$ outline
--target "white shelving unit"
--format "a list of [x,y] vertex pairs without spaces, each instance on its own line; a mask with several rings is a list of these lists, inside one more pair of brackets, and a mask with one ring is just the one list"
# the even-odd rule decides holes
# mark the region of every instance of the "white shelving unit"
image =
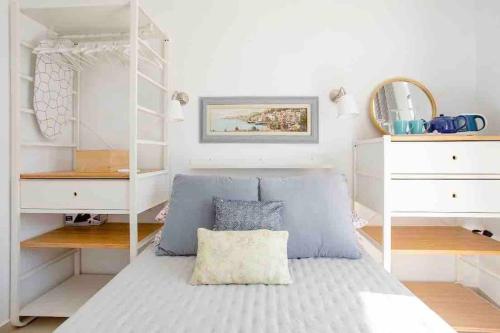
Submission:
[[[382,225],[368,225],[360,230],[360,242],[377,260],[381,260],[386,270],[391,272],[392,254],[430,255],[453,256],[455,265],[467,264],[495,279],[500,279],[499,275],[467,260],[465,256],[500,256],[500,241],[485,236],[473,234],[470,230],[458,225],[421,225],[417,223],[393,226],[393,218],[419,218],[419,222],[427,218],[446,218],[450,219],[467,218],[500,218],[500,209],[497,199],[500,195],[500,159],[497,153],[500,148],[500,136],[430,135],[416,135],[386,136],[380,138],[360,141],[354,145],[354,196],[356,202],[381,216]],[[500,309],[470,288],[459,284],[464,282],[456,266],[454,280],[447,282],[423,282],[417,281],[405,282],[405,285],[446,321],[458,331],[471,332],[500,332]],[[429,268],[441,269],[430,263]]]
[[[21,8],[18,0],[13,0],[10,5],[11,61],[11,193],[12,197],[11,242],[11,323],[17,326],[25,325],[37,316],[68,317],[111,279],[110,275],[82,274],[81,269],[81,249],[76,245],[46,246],[65,248],[64,252],[27,271],[22,272],[21,264],[22,248],[21,227],[23,216],[30,215],[30,219],[36,214],[69,214],[83,211],[98,214],[128,214],[128,244],[123,244],[124,225],[107,231],[111,238],[116,235],[117,241],[111,245],[97,241],[83,242],[81,248],[128,248],[131,261],[151,237],[154,228],[138,228],[138,217],[140,213],[167,201],[170,181],[168,171],[167,117],[165,109],[167,103],[168,37],[139,4],[137,0],[130,0],[126,5],[91,5],[63,7],[49,7]],[[66,130],[72,131],[71,142],[49,141],[41,139],[37,141],[23,141],[22,132],[24,117],[35,116],[32,106],[22,105],[21,96],[26,84],[33,90],[34,74],[21,71],[21,50],[26,49],[31,52],[39,40],[24,40],[21,21],[26,17],[46,27],[50,38],[63,38],[76,41],[111,40],[128,40],[129,45],[128,62],[129,86],[128,113],[128,127],[129,173],[127,177],[86,178],[30,177],[22,177],[26,169],[33,169],[33,165],[25,166],[22,162],[27,153],[26,149],[54,150],[49,154],[72,154],[74,167],[75,150],[80,148],[80,117],[85,111],[81,106],[81,78],[79,72],[75,72],[74,99],[73,115]],[[22,300],[23,284],[27,279],[43,274],[48,268],[72,257],[74,264],[73,275],[27,302]],[[138,146],[155,146],[161,149],[159,168],[151,171],[139,173]],[[139,137],[138,121],[144,114],[161,119],[161,140],[151,140]],[[138,94],[141,80],[157,89],[161,95],[158,109],[139,105]],[[88,205],[92,197],[92,189],[107,191],[111,201],[102,201],[99,208]],[[59,233],[47,234],[47,237],[38,238],[37,248],[43,247],[45,240]],[[50,196],[41,194],[46,186],[57,188]],[[74,191],[74,200],[68,200],[65,191]],[[56,196],[55,203],[45,199]],[[38,192],[40,199],[29,201],[36,198]],[[29,251],[38,251],[32,247]],[[146,52],[150,57],[143,57]],[[93,237],[90,231],[88,237]]]

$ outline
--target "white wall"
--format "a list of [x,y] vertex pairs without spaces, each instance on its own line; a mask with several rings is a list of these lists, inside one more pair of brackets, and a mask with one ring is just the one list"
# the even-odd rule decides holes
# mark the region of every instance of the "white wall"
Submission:
[[476,28],[477,86],[476,90],[477,94],[477,102],[476,111],[487,116],[489,122],[487,131],[494,134],[499,132],[500,128],[500,60],[500,45],[493,40],[498,37],[500,30],[500,22],[499,18],[500,12],[500,2],[495,0],[482,0],[477,2],[476,9]]
[[0,101],[0,326],[2,326],[8,318],[9,314],[9,261],[10,251],[9,243],[10,235],[10,217],[9,212],[10,200],[9,185],[10,181],[9,176],[9,111],[9,56],[8,1],[0,1]]
[[[369,122],[367,108],[369,94],[377,83],[389,77],[403,75],[423,81],[436,96],[441,113],[455,113],[474,108],[475,69],[473,1],[440,0],[380,1],[366,0],[344,1],[319,0],[313,2],[305,0],[290,1],[284,0],[221,0],[213,1],[177,0],[163,1],[147,0],[143,1],[165,29],[170,32],[172,41],[172,80],[174,88],[187,91],[192,99],[186,108],[186,121],[172,127],[174,173],[188,172],[188,161],[192,158],[223,156],[235,158],[242,157],[304,158],[313,155],[325,155],[332,158],[340,171],[350,173],[351,157],[351,143],[354,138],[374,137],[378,134]],[[320,99],[320,144],[314,145],[199,144],[198,139],[199,114],[197,101],[199,96],[235,96],[240,95],[317,95]],[[363,114],[355,121],[336,120],[334,106],[328,99],[328,91],[342,85],[356,95]]]
[[[221,156],[234,158],[269,157],[304,158],[313,155],[323,155],[334,160],[340,171],[350,174],[352,139],[379,136],[369,121],[367,112],[368,96],[375,85],[386,78],[399,75],[411,77],[424,82],[436,97],[440,113],[455,114],[475,109],[476,71],[475,0],[318,0],[314,1],[300,0],[203,0],[143,0],[145,5],[171,36],[172,76],[173,88],[186,91],[190,94],[191,101],[186,108],[186,121],[171,127],[173,173],[188,172],[188,159]],[[198,139],[198,96],[235,96],[239,95],[316,95],[320,97],[320,144],[313,145],[199,144]],[[328,91],[341,85],[356,95],[362,114],[357,120],[336,120],[334,106],[328,99]],[[3,0],[1,10],[1,32],[0,65],[3,71],[7,47],[4,25],[6,7]],[[0,262],[3,268],[8,253],[6,225],[1,224],[6,218],[0,220]],[[0,150],[8,149],[6,133],[7,115],[2,111],[0,122],[4,128],[1,135]],[[0,324],[4,318],[3,295],[8,288],[0,277]],[[51,0],[46,3],[64,4],[73,3],[96,3],[101,1]],[[6,179],[2,178],[0,199],[8,198]],[[488,6],[497,5],[494,0],[487,0],[483,11],[488,15]],[[497,95],[479,95],[485,101],[494,100]],[[481,51],[481,40],[478,36],[478,58],[485,58]],[[8,78],[4,74],[0,79],[0,88],[7,83]],[[39,0],[25,0],[26,4],[39,4]],[[478,82],[482,82],[481,69],[478,65]],[[6,98],[1,98],[2,106],[6,107]],[[495,38],[485,38],[485,45]],[[2,268],[1,276],[9,276]],[[7,89],[1,89],[0,94],[6,94]],[[0,200],[3,206],[6,200]]]
[[[334,161],[338,170],[351,176],[351,144],[354,139],[379,136],[369,121],[367,110],[368,97],[376,83],[393,76],[408,76],[424,82],[436,96],[440,113],[457,114],[472,109],[475,101],[475,67],[474,0],[452,1],[375,1],[371,0],[339,1],[299,1],[275,0],[271,1],[221,0],[213,1],[175,0],[164,1],[144,0],[144,5],[171,36],[171,81],[173,89],[184,90],[190,94],[191,102],[185,107],[186,122],[171,125],[171,142],[172,174],[194,172],[188,168],[190,158],[292,158],[301,159],[319,155]],[[240,95],[292,95],[316,95],[320,97],[320,143],[311,145],[233,144],[200,144],[198,98],[202,96],[235,96]],[[335,108],[328,98],[329,91],[343,85],[356,95],[362,114],[357,120],[336,120]],[[94,80],[111,76],[106,72],[93,71],[82,76],[85,88],[85,79],[89,76],[88,86],[93,85]],[[456,276],[449,268],[446,272],[429,272],[429,278],[444,279]],[[109,83],[116,92],[128,88],[117,82]],[[90,104],[83,108],[91,113],[90,120],[99,109]],[[85,137],[82,142],[95,145],[97,141]],[[116,136],[110,133],[109,141],[118,142]],[[256,173],[285,173],[260,170]],[[453,258],[447,258],[449,266],[454,264]],[[224,173],[246,173],[225,170]],[[108,97],[117,100],[117,95]],[[107,135],[104,127],[101,133]]]
[[[493,134],[498,134],[500,130],[500,47],[497,41],[500,34],[500,2],[495,0],[482,0],[476,2],[476,37],[477,79],[476,95],[477,99],[476,112],[483,114],[488,118],[488,125],[487,132]],[[500,280],[492,278],[488,273],[481,273],[478,278],[479,287],[498,303],[500,303]],[[482,267],[500,276],[500,256],[480,257],[479,262]],[[500,220],[485,219],[480,221],[475,221],[475,225],[481,229],[485,228],[493,232],[498,240],[500,240]]]

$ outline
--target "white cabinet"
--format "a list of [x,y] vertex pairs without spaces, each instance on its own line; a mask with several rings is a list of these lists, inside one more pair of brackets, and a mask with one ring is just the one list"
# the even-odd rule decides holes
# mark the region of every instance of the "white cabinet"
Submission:
[[[407,229],[398,229],[398,236],[392,232],[392,217],[500,218],[500,136],[428,135],[385,136],[377,139],[360,141],[354,145],[354,195],[357,202],[379,213],[383,219],[383,226],[371,226],[369,230],[372,236],[375,235],[382,250],[384,265],[388,271],[391,267],[392,242],[397,250],[412,250],[447,253],[461,253],[453,247],[458,243],[464,241],[463,235],[469,235],[470,231],[464,229],[458,234],[462,235],[455,240],[451,229],[445,235],[449,236],[448,243],[443,244],[443,237],[434,237],[432,230],[426,228],[416,229],[421,234],[414,234]],[[468,253],[481,252],[487,248],[490,253],[499,253],[499,243],[482,236],[473,237]],[[393,235],[404,239],[393,239]]]
[[[475,234],[460,225],[460,218],[500,218],[500,136],[426,135],[406,135],[380,138],[356,143],[354,149],[354,192],[356,201],[380,214],[373,220],[382,221],[382,225],[370,224],[359,231],[360,243],[378,262],[381,258],[385,269],[391,271],[391,254],[398,253],[396,267],[410,257],[411,265],[415,265],[416,255],[426,255],[417,259],[424,265],[408,268],[406,276],[414,279],[416,270],[446,274],[446,269],[440,262],[444,259],[448,265],[456,267],[448,276],[447,282],[437,282],[427,281],[433,276],[424,275],[423,281],[402,282],[413,292],[458,331],[498,332],[498,326],[494,320],[500,316],[500,311],[488,301],[460,283],[469,281],[461,281],[463,270],[457,265],[465,262],[469,269],[471,262],[461,256],[500,256],[500,242],[492,238]],[[392,225],[392,217],[414,217],[418,218],[399,225]],[[453,218],[454,225],[440,223],[432,224],[440,218]],[[481,309],[480,315],[469,316],[470,307]],[[483,271],[494,279],[495,273],[481,267]],[[458,299],[469,307],[456,306]],[[463,322],[467,316],[467,325]],[[439,256],[430,259],[431,255]]]
[[[81,249],[92,249],[126,248],[132,261],[154,235],[156,229],[138,221],[140,213],[163,203],[168,199],[169,189],[168,111],[166,107],[172,91],[167,88],[169,64],[167,60],[169,40],[167,35],[136,0],[132,0],[122,4],[106,4],[91,6],[46,6],[42,3],[32,7],[21,6],[20,1],[10,1],[10,136],[10,189],[11,193],[10,240],[10,323],[22,327],[35,318],[27,316],[69,316],[110,279],[105,276],[86,276],[81,269]],[[105,40],[123,34],[129,36],[126,66],[114,69],[119,76],[93,80],[83,74],[88,66],[69,66],[65,73],[73,75],[71,106],[66,114],[68,122],[61,135],[51,141],[41,134],[35,118],[34,105],[24,97],[32,96],[36,74],[33,65],[36,55],[32,52],[42,39],[71,35],[88,42]],[[70,227],[64,228],[61,215],[77,213],[125,215],[126,225],[80,229],[77,233],[79,240],[71,239]],[[85,140],[88,133],[81,131],[81,116],[101,125],[97,142]],[[114,98],[121,103],[113,106],[106,97],[117,92],[109,82],[124,79],[125,88]],[[95,151],[80,152],[81,148],[98,148],[103,141],[126,151],[112,152]],[[26,235],[32,235],[38,245],[28,250],[21,251]],[[26,230],[35,226],[34,220],[43,224],[52,219],[51,226],[59,225],[63,228],[53,230],[45,225],[36,226],[36,230]],[[153,33],[144,41],[141,32],[143,27],[151,28]],[[57,248],[61,250],[38,252],[37,248]],[[81,89],[83,76],[87,85],[94,89]],[[144,100],[145,93],[154,96],[154,100]],[[85,170],[80,169],[82,156],[85,161]],[[115,169],[129,169],[126,174]],[[151,214],[146,214],[140,217],[147,220]],[[44,230],[43,234],[36,235],[37,230]],[[120,112],[108,112],[119,107]]]

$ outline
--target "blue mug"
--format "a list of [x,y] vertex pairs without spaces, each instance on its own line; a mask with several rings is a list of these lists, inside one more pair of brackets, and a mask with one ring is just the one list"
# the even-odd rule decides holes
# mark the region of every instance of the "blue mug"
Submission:
[[[481,115],[475,114],[462,114],[463,118],[461,119],[460,120],[461,126],[466,125],[458,131],[461,131],[459,132],[474,131],[479,131],[483,130],[486,126],[487,123],[485,117]],[[478,125],[478,120],[482,123]]]
[[409,130],[409,122],[406,120],[394,120],[393,122],[394,134],[399,135],[407,134]]
[[419,120],[410,120],[409,123],[409,129],[411,134],[421,134],[425,133],[426,129],[427,123],[425,120],[421,119]]

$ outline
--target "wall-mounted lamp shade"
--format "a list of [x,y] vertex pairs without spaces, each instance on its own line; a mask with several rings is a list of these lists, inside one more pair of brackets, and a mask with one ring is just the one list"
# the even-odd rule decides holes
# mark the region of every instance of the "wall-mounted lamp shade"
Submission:
[[181,104],[179,100],[175,99],[171,99],[168,104],[168,115],[169,121],[174,122],[182,121],[184,120],[184,116]]
[[349,94],[346,94],[338,99],[337,102],[338,113],[337,117],[340,118],[344,118],[355,117],[359,115],[359,111],[356,103],[353,96]]
[[332,91],[331,96],[332,102],[336,103],[338,112],[337,115],[338,118],[350,118],[355,117],[359,115],[359,110],[356,102],[353,95],[346,93],[345,88],[340,88],[342,89],[336,91]]

